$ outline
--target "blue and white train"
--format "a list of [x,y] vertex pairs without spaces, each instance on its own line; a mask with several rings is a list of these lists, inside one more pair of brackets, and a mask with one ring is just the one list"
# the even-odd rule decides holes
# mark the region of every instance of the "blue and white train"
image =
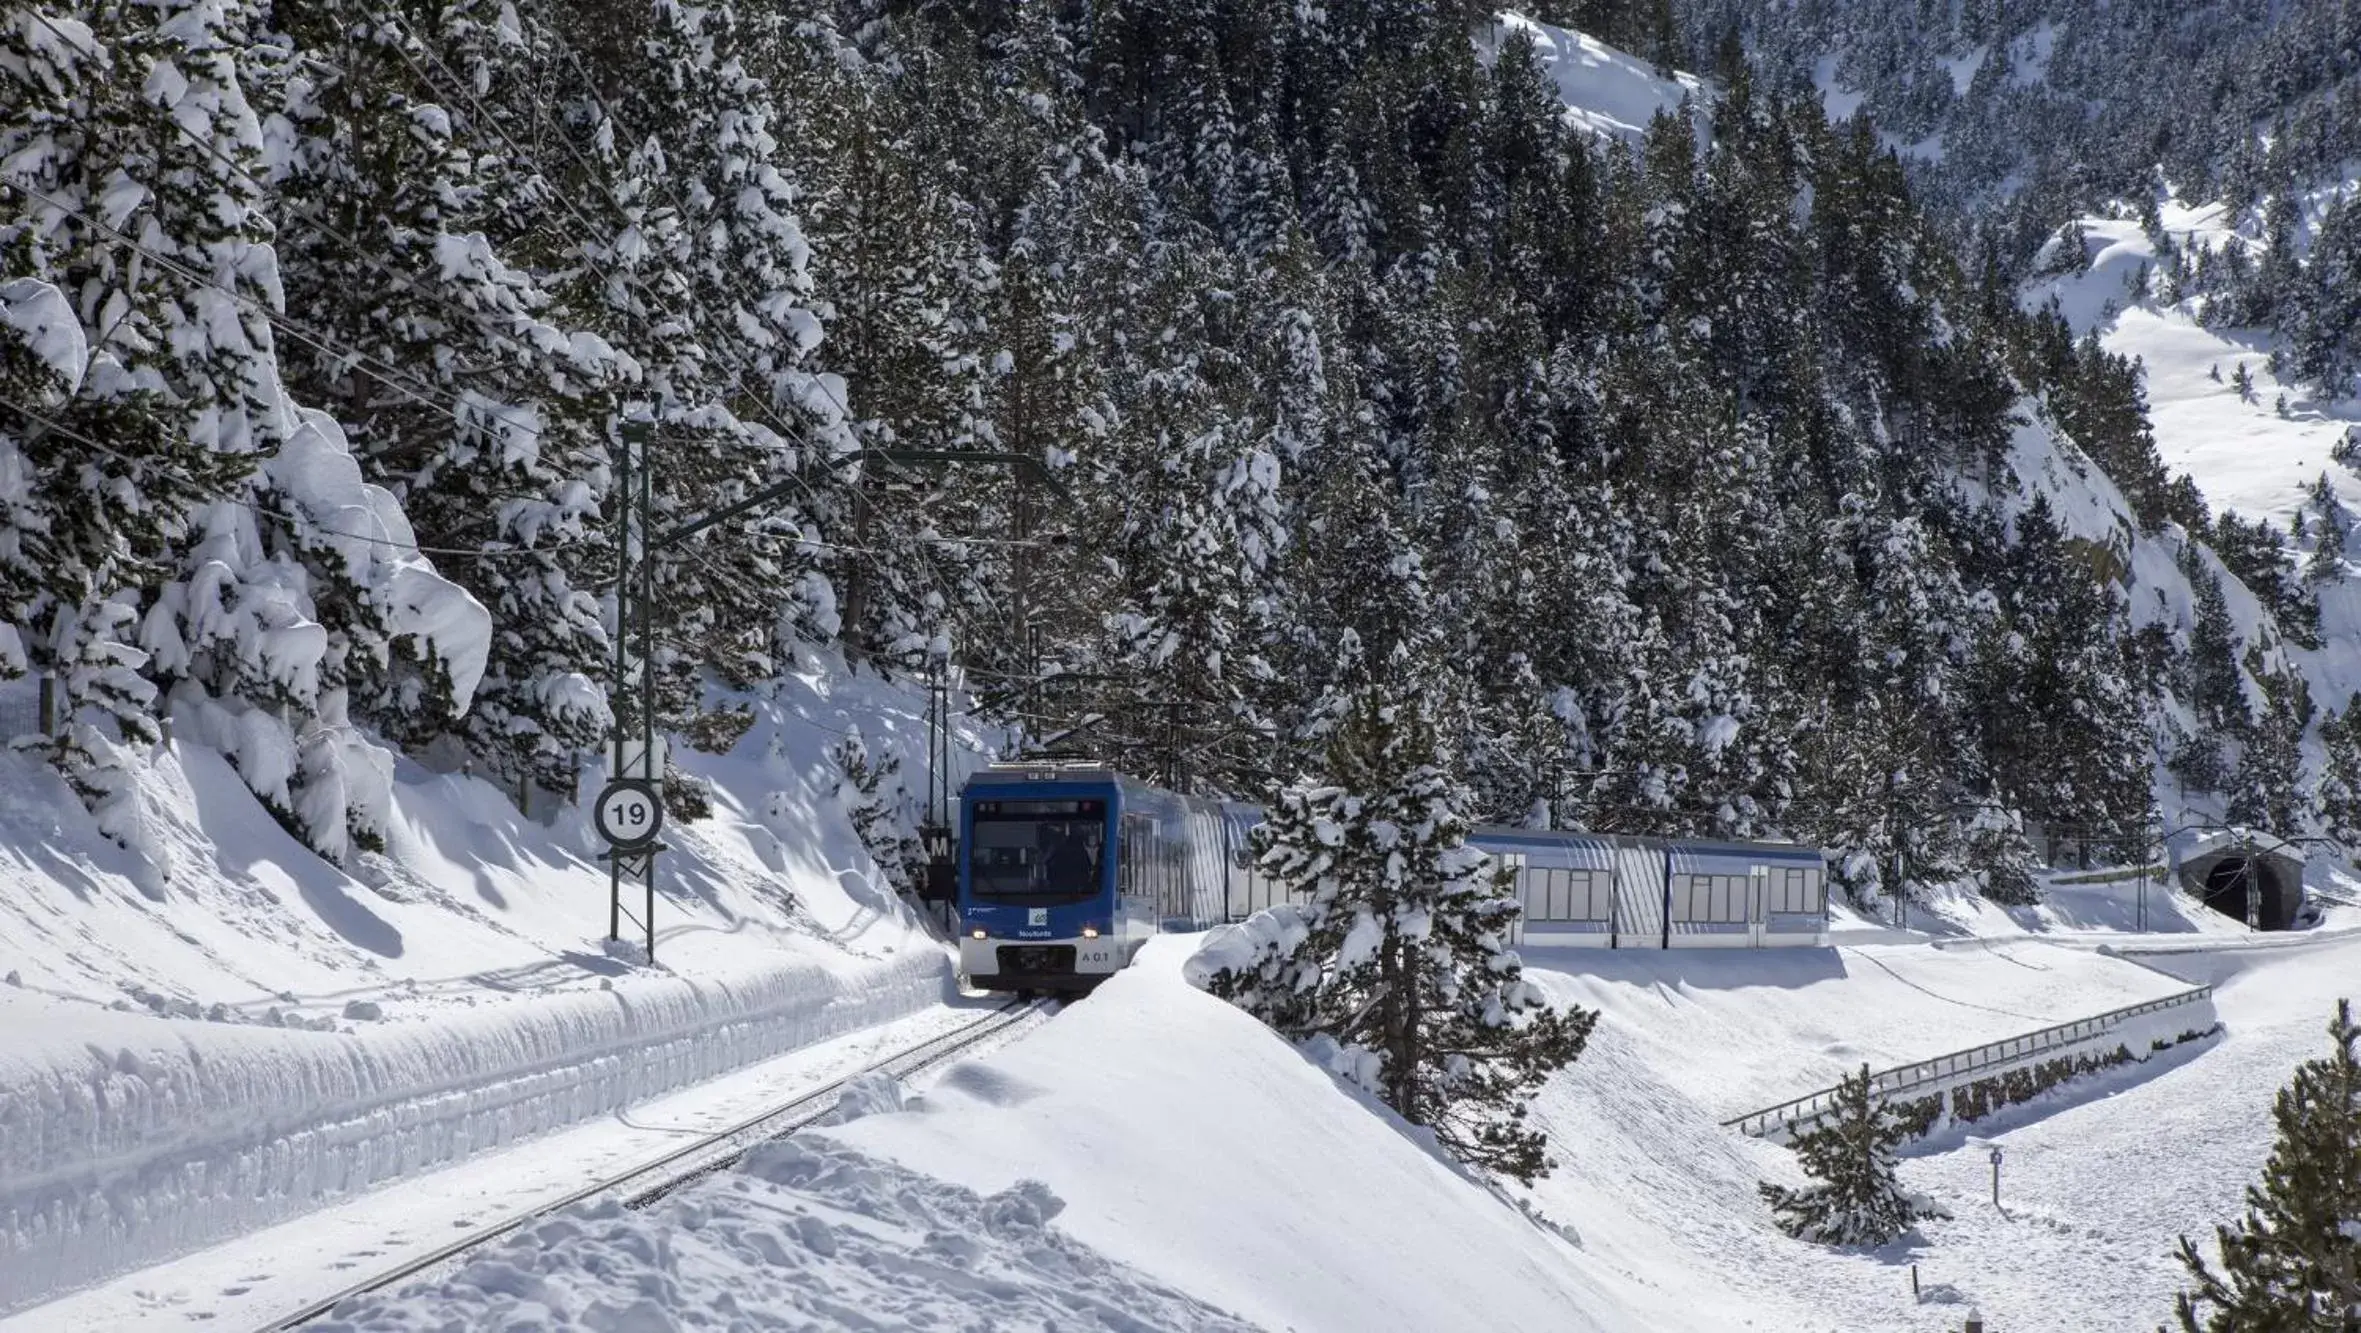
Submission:
[[[1136,781],[1098,763],[1045,761],[997,764],[971,775],[960,795],[956,881],[962,971],[973,987],[1022,992],[1088,990],[1128,963],[1150,935],[1240,920],[1286,895],[1251,863],[1248,834],[1264,817],[1258,806],[1185,797]],[[1817,849],[1790,844],[1669,840],[1481,826],[1469,841],[1510,866],[1523,909],[1516,942],[1536,945],[1619,948],[1825,946],[1828,928],[1825,859]]]

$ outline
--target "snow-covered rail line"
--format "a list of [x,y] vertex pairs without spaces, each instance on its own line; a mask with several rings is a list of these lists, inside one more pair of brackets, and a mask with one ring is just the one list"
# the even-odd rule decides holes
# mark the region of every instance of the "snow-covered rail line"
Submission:
[[447,1266],[478,1249],[550,1215],[599,1197],[619,1198],[626,1207],[638,1209],[687,1184],[724,1170],[757,1144],[786,1136],[823,1120],[836,1110],[840,1096],[854,1081],[882,1076],[901,1080],[1013,1036],[1046,1013],[1049,1001],[1022,1000],[1009,1002],[951,1030],[910,1045],[851,1074],[701,1136],[662,1157],[594,1181],[562,1197],[472,1231],[447,1244],[357,1282],[261,1325],[261,1333],[296,1329],[324,1315],[355,1296],[387,1288]]

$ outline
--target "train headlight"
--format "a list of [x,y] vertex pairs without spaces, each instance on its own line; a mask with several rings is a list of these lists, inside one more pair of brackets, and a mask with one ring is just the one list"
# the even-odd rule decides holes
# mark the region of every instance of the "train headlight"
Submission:
[[972,931],[972,937],[976,939],[981,940],[988,938],[988,932],[983,928],[978,927]]
[[1083,938],[1088,939],[1097,939],[1100,933],[1097,927],[1085,925],[1082,929],[1081,933]]

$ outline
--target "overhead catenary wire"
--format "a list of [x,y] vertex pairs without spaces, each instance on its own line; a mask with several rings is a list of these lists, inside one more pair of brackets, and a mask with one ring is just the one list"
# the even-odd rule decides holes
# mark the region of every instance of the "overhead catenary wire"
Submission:
[[[308,516],[299,516],[261,504],[249,497],[226,495],[207,498],[207,502],[231,504],[318,534],[385,546],[425,554],[491,559],[508,558],[541,558],[564,550],[606,546],[603,542],[580,539],[533,548],[474,549],[423,545],[377,535],[334,529]],[[152,466],[156,461],[127,454],[12,398],[0,394],[0,405],[45,428],[106,456],[135,467]]]
[[[402,398],[438,414],[463,419],[471,409],[403,367],[345,339],[314,329],[248,294],[213,279],[75,205],[18,180],[0,177],[1,184],[110,236],[184,280],[220,291],[292,340],[367,376]],[[250,168],[175,120],[178,134],[260,193],[299,209],[305,218],[401,290],[415,291],[466,324],[482,315],[457,308],[446,294],[424,286],[381,260],[299,198],[261,180]],[[536,559],[574,549],[609,549],[607,543],[594,537],[529,548],[477,548],[434,545],[336,529],[244,497],[222,496],[212,498],[323,535],[430,555],[474,559]],[[809,456],[814,451],[805,433],[779,415],[766,395],[747,392],[744,368],[724,362],[721,367],[739,401],[752,404],[758,417]],[[587,254],[581,260],[613,290],[634,290],[650,314],[669,324],[688,327],[640,274],[624,267],[619,276]],[[518,153],[525,152],[471,89],[430,47],[419,50],[477,111],[481,125]],[[153,464],[115,450],[25,404],[0,399],[26,419],[135,467]],[[1044,544],[1033,540],[935,536],[916,540],[919,547],[1035,548]],[[874,547],[816,540],[800,534],[779,534],[804,551],[887,557],[893,553]],[[602,96],[575,51],[564,55],[603,117],[629,135],[629,129]],[[615,241],[564,190],[552,190],[560,205],[611,251]],[[948,607],[962,602],[934,560],[924,560],[921,574]],[[558,141],[593,180],[605,183],[599,167],[561,126]],[[405,41],[392,48],[428,93],[441,94],[445,89],[413,59]],[[840,414],[849,419],[851,409],[823,376],[811,381]],[[666,181],[651,184],[684,220],[693,215]],[[822,497],[797,469],[785,479],[815,502]],[[34,16],[63,40],[74,40],[38,11]],[[602,191],[617,209],[623,205],[608,184]],[[480,373],[460,364],[461,376]]]
[[352,364],[379,383],[418,404],[459,418],[467,411],[457,400],[436,400],[430,387],[413,387],[381,371],[361,365],[358,359],[368,354],[336,344],[334,337],[314,332],[247,293],[239,291],[189,268],[179,261],[148,246],[126,232],[61,199],[1,174],[0,187],[9,189],[116,237],[121,243],[186,281],[218,291],[261,316],[275,330],[326,355],[356,358]]

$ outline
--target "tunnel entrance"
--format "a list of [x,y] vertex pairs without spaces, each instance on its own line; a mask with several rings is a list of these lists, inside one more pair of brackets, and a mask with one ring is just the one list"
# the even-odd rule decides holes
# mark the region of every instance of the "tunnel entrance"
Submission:
[[2271,857],[2226,855],[2205,870],[2201,899],[2207,907],[2241,922],[2247,921],[2249,887],[2259,896],[2255,905],[2257,927],[2264,930],[2287,930],[2293,926],[2302,901],[2301,879]]

